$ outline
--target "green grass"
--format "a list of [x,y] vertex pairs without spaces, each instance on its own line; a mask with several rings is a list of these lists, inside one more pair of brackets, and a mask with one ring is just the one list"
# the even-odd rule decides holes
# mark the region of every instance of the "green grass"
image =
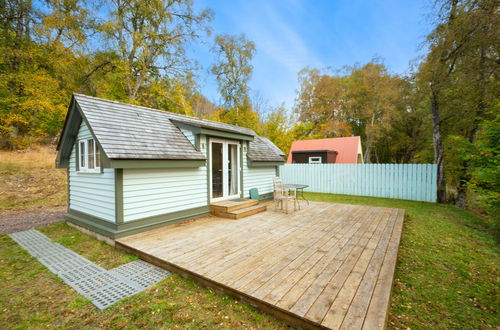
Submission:
[[[143,292],[123,300],[103,311],[97,310],[89,301],[69,287],[26,252],[6,235],[0,235],[0,281],[2,285],[0,292],[0,328],[24,329],[28,328],[37,329],[42,327],[75,329],[90,328],[142,328],[146,329],[159,328],[179,329],[198,328],[250,328],[273,329],[286,328],[285,324],[227,296],[199,286],[194,282],[174,275]],[[108,269],[135,260],[136,258],[80,232],[64,223],[59,223],[37,229],[57,242],[79,253],[90,260]]]
[[[500,325],[497,314],[500,298],[498,287],[499,269],[499,246],[493,234],[483,227],[481,219],[454,206],[397,200],[324,194],[306,194],[311,200],[401,208],[407,211],[396,271],[388,327],[401,329],[446,328],[495,328]],[[99,311],[88,301],[74,291],[30,256],[6,235],[0,235],[0,281],[2,285],[0,292],[0,327],[19,328],[55,327],[76,329],[85,328],[241,328],[286,328],[285,324],[229,297],[201,287],[195,283],[176,275],[170,277],[144,292],[124,300],[103,311]],[[57,242],[70,248],[96,263],[108,269],[136,259],[62,223],[38,229]]]
[[305,195],[309,200],[400,208],[404,209],[406,215],[396,270],[388,327],[404,329],[441,328],[497,328],[500,324],[498,314],[500,310],[500,292],[498,288],[499,270],[499,247],[493,233],[488,230],[489,226],[482,226],[483,220],[465,211],[449,205],[388,199],[326,194],[309,193]]

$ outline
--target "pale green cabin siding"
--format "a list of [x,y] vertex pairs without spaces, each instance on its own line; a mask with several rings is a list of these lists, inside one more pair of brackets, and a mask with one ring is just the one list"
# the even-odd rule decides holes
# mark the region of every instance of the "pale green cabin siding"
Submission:
[[123,169],[123,190],[124,222],[190,209],[207,205],[207,171],[205,166],[197,168],[179,169],[172,168],[166,169]]
[[115,223],[115,200],[114,169],[104,169],[102,173],[82,173],[76,172],[76,147],[78,140],[82,139],[91,138],[92,136],[87,126],[82,122],[79,131],[77,140],[72,150],[69,165],[69,190],[70,188],[69,208],[81,212]]
[[[264,167],[248,167],[248,162],[246,152],[244,152],[243,157],[243,187],[244,197],[249,198],[249,190],[253,188],[257,188],[260,195],[268,194],[273,192],[273,179],[276,175],[276,166]],[[248,151],[248,143],[246,148]]]
[[195,146],[195,136],[193,132],[191,130],[182,128],[180,129],[184,136],[190,141],[193,146]]

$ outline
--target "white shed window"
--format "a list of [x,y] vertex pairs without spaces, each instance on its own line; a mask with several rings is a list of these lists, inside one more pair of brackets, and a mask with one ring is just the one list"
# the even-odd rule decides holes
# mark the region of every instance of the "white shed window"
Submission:
[[318,156],[316,157],[309,157],[309,163],[311,164],[315,164],[322,163],[322,157]]
[[79,144],[79,172],[100,172],[100,155],[98,146],[93,139],[88,139],[84,140],[80,140],[78,146]]

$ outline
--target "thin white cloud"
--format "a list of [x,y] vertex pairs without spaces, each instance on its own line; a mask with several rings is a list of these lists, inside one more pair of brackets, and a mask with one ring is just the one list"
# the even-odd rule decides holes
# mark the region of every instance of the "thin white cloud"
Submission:
[[279,2],[280,11],[279,12],[272,6],[276,3],[265,1],[256,1],[247,4],[244,15],[239,14],[234,18],[234,22],[247,34],[248,38],[255,42],[257,48],[257,52],[263,54],[288,70],[295,74],[305,66],[320,66],[321,62],[310,52],[311,48],[296,29],[291,20],[287,20],[285,17],[293,11],[299,10],[301,4],[294,0],[290,0],[290,6],[286,6],[286,2]]

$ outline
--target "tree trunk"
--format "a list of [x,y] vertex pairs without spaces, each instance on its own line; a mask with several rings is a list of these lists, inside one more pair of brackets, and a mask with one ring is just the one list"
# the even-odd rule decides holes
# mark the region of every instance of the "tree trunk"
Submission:
[[431,95],[431,109],[433,129],[434,160],[434,162],[437,166],[437,201],[440,203],[446,203],[446,182],[444,170],[444,151],[443,142],[441,134],[441,120],[439,110],[439,99],[438,92],[433,89]]
[[[469,131],[466,137],[468,142],[472,145],[476,140],[477,132],[487,107],[485,100],[486,96],[486,86],[488,78],[487,77],[485,64],[486,58],[486,52],[483,46],[480,50],[480,59],[478,68],[479,94],[479,98],[477,103],[476,112]],[[461,166],[461,173],[457,190],[457,196],[456,205],[461,208],[465,208],[467,199],[467,184],[471,179],[471,175],[469,171],[469,161],[463,159]]]
[[456,205],[457,206],[461,208],[465,208],[466,204],[467,196],[467,188],[466,183],[464,180],[460,180],[460,181],[457,188],[457,199],[455,203]]
[[367,164],[371,163],[371,141],[370,143],[369,138],[367,138],[366,149],[364,155],[364,163]]

